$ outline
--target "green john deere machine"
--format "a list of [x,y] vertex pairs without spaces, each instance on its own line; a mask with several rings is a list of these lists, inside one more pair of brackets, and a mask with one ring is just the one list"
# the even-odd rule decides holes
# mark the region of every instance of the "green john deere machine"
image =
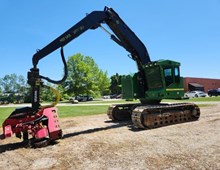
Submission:
[[[177,103],[171,104],[165,103],[161,103],[161,99],[175,99],[180,100],[184,97],[183,79],[180,75],[180,71],[179,68],[181,63],[169,60],[159,60],[154,62],[150,62],[142,66],[143,73],[138,72],[133,75],[122,76],[122,92],[123,98],[128,100],[139,99],[140,103],[125,104],[113,105],[109,107],[108,112],[108,117],[114,121],[130,120],[131,119],[134,125],[139,128],[144,129],[159,127],[174,124],[198,120],[200,116],[200,110],[198,106],[192,103]],[[146,75],[143,79],[142,75]]]
[[132,75],[123,76],[121,82],[122,80],[122,92],[123,98],[128,100],[139,99],[141,103],[124,104],[114,105],[110,106],[107,113],[110,119],[114,121],[130,120],[131,119],[134,125],[139,128],[144,129],[159,127],[174,124],[192,121],[197,120],[200,116],[200,110],[198,106],[192,103],[177,103],[171,104],[165,103],[161,103],[161,99],[174,99],[181,100],[184,94],[183,79],[180,75],[179,66],[180,68],[180,63],[174,61],[168,60],[158,60],[160,61],[151,62],[147,64],[143,65],[145,83],[141,83],[143,79],[141,81],[142,74],[139,72]]

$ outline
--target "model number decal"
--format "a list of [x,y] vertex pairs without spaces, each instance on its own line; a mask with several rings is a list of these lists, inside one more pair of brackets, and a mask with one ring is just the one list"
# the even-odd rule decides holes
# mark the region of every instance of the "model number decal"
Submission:
[[64,42],[65,41],[71,37],[71,34],[68,34],[66,35],[60,39],[60,42]]
[[81,26],[77,28],[78,29],[73,30],[73,34],[76,34],[80,31],[84,29],[84,26]]

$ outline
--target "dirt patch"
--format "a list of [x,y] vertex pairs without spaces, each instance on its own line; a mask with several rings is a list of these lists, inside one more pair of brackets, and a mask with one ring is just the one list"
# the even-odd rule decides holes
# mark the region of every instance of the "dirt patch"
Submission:
[[0,141],[0,169],[4,170],[9,169],[87,169],[91,170],[102,169],[114,170],[131,169],[194,169],[220,169],[220,104],[213,106],[201,108],[201,116],[199,121],[174,125],[150,130],[137,130],[131,127],[130,122],[114,123],[108,120],[106,115],[88,116],[64,119],[60,120],[64,135],[64,138],[53,145],[43,148],[34,149],[32,148],[24,148],[18,139],[14,137]]

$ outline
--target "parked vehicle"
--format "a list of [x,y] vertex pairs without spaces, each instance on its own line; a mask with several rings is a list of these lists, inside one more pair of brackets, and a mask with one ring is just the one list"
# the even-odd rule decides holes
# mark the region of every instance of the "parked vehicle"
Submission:
[[19,104],[24,103],[24,95],[19,93],[4,93],[0,94],[0,105],[5,104],[13,103],[15,104]]
[[207,97],[208,95],[208,94],[202,91],[190,91],[188,92],[187,92],[184,94],[184,98],[190,98],[203,97]]
[[91,101],[93,100],[93,97],[91,96],[86,95],[84,96],[76,96],[69,99],[70,102],[75,103],[76,103],[76,101],[80,102]]
[[220,94],[220,88],[216,89],[214,89],[208,90],[208,94],[210,97],[213,96],[219,96]]
[[105,99],[111,99],[110,95],[106,95],[101,98]]
[[110,98],[113,99],[117,99],[122,98],[122,95],[120,94],[114,94],[110,95]]

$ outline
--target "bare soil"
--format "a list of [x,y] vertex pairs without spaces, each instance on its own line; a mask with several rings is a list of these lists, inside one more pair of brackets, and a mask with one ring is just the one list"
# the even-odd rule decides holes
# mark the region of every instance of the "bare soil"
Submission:
[[[212,170],[220,169],[220,104],[216,104],[211,106],[201,108],[201,117],[198,121],[180,124],[149,130],[140,130],[132,128],[131,123],[127,122],[115,123],[108,120],[106,115],[87,116],[71,118],[60,119],[61,125],[64,135],[63,139],[58,140],[56,144],[50,145],[44,148],[26,148],[20,143],[20,139],[13,137],[0,141],[0,170],[9,170],[28,169],[32,170],[39,169],[87,169],[92,170],[101,169],[114,170],[151,169],[155,170],[162,169],[166,169],[170,170],[177,169],[214,169]],[[0,129],[0,134],[3,132]]]

